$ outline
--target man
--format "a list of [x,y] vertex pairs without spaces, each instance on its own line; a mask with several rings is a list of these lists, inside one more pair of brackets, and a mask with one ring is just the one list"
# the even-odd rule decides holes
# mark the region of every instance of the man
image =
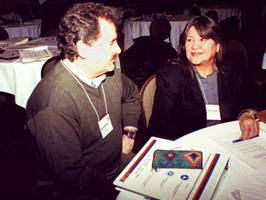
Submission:
[[[38,162],[37,169],[39,183],[53,181],[56,193],[64,199],[80,199],[81,195],[85,199],[114,199],[116,195],[112,182],[134,155],[131,151],[134,143],[133,135],[136,131],[139,118],[141,101],[137,87],[133,82],[114,68],[114,63],[121,50],[117,43],[117,35],[114,20],[115,13],[114,9],[97,3],[89,3],[75,4],[63,17],[59,26],[58,45],[63,59],[56,63],[54,67],[47,72],[32,94],[27,105],[27,127],[33,140]],[[131,134],[122,136],[122,129]]]

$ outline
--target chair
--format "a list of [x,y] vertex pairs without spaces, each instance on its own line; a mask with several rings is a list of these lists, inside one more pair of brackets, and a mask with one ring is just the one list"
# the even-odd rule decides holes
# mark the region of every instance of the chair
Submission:
[[148,128],[149,122],[152,112],[154,97],[156,89],[156,74],[154,74],[148,78],[145,82],[141,88],[140,93],[140,94],[142,97],[142,120],[145,128]]

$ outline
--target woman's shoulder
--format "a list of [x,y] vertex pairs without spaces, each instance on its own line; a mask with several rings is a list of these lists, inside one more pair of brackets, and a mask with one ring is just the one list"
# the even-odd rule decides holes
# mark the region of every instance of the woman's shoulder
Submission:
[[166,72],[171,74],[172,72],[179,73],[183,73],[188,70],[180,64],[178,63],[169,63],[167,64],[158,71],[160,72],[164,72],[164,73]]
[[163,67],[164,68],[159,69],[157,74],[163,75],[169,77],[178,77],[187,76],[189,74],[189,70],[185,68],[185,67],[178,63],[168,63],[168,64]]
[[230,64],[226,64],[225,66],[224,64],[222,70],[224,75],[231,77],[240,77],[240,78],[244,76],[245,76],[245,70],[242,70],[244,69],[240,67],[235,65]]

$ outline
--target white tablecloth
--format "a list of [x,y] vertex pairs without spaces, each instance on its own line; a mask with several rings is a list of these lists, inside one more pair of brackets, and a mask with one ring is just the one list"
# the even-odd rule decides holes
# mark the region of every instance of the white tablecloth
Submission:
[[[151,21],[126,21],[124,24],[123,28],[124,38],[124,50],[126,50],[135,43],[133,40],[141,36],[149,36],[150,34],[149,28],[151,23]],[[177,49],[179,42],[179,37],[184,29],[189,20],[193,17],[191,16],[176,16],[169,20],[171,25],[171,29],[170,38],[173,48]]]
[[[12,94],[15,96],[15,100],[16,104],[24,108],[26,107],[26,104],[33,90],[37,84],[41,79],[41,70],[43,65],[46,61],[41,61],[23,64],[18,60],[11,62],[0,60],[0,91]],[[41,41],[38,41],[38,44],[42,43],[51,47],[50,51],[54,51],[52,54],[56,55],[55,54],[55,50],[56,42],[53,38],[41,38]]]
[[[253,139],[236,143],[232,143],[232,140],[238,139],[241,134],[238,121],[233,121],[202,129],[189,134],[175,141],[177,145],[186,148],[205,151],[206,150],[229,155],[230,161],[229,169],[219,187],[218,191],[213,199],[218,200],[251,200],[249,199],[258,200],[266,200],[266,195],[265,191],[266,185],[266,164],[265,166],[266,158],[266,124],[260,123],[260,136]],[[125,192],[120,192],[116,200],[134,200],[145,199]],[[239,198],[235,197],[235,194],[239,195]],[[257,160],[255,162],[251,159]]]
[[262,65],[262,69],[266,70],[266,50],[263,57]]
[[18,38],[29,37],[33,38],[38,37],[41,35],[41,20],[36,20],[29,22],[25,22],[24,24],[8,25],[3,25],[2,27],[8,32],[9,38]]

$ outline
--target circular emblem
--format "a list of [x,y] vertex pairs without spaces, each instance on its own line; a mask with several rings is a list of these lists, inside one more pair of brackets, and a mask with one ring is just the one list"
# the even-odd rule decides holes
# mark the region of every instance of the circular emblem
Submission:
[[181,175],[181,177],[179,177],[183,180],[188,180],[189,178],[189,176],[187,175]]
[[174,172],[170,171],[166,174],[169,176],[173,176],[174,174]]

